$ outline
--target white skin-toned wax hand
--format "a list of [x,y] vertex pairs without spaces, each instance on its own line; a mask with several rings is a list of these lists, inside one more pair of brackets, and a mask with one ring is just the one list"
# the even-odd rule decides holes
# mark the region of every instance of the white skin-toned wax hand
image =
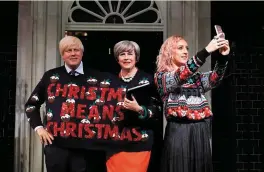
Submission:
[[42,127],[36,130],[36,131],[39,137],[41,144],[47,145],[48,143],[51,144],[52,144],[52,140],[54,140],[54,138],[47,130]]
[[215,36],[206,47],[207,52],[211,53],[219,49],[219,52],[223,55],[228,55],[230,51],[229,42],[229,41],[223,38],[221,38],[221,34],[220,34],[216,36]]
[[132,100],[130,100],[125,97],[124,102],[124,108],[130,110],[137,112],[138,112],[142,109],[141,106],[140,107],[134,96],[132,94]]

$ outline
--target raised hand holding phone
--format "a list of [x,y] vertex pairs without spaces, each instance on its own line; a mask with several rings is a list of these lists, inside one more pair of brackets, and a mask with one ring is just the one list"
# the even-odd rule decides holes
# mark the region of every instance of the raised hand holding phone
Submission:
[[217,25],[214,26],[217,34],[217,36],[215,37],[219,44],[219,52],[223,55],[228,55],[230,51],[229,41],[227,40],[225,40],[225,33],[223,31],[221,26]]
[[230,49],[229,42],[228,40],[225,40],[225,42],[222,48],[219,48],[219,52],[224,56],[229,54],[230,53]]
[[211,53],[217,50],[221,50],[219,49],[225,46],[226,43],[227,45],[227,40],[223,39],[224,38],[219,38],[220,35],[218,35],[214,37],[205,48],[209,54],[210,53]]

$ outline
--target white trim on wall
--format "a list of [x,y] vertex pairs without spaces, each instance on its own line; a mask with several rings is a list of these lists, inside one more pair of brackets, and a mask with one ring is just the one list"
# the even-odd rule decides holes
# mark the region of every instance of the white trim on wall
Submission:
[[[125,16],[125,12],[128,11],[135,1],[131,0],[129,4],[128,4],[123,12],[119,11],[119,6],[121,1],[118,1],[118,5],[117,9],[114,13],[110,4],[109,7],[111,12],[107,12],[104,8],[98,1],[94,1],[103,12],[105,16],[99,15],[90,9],[83,8],[79,2],[79,0],[75,0],[77,1],[65,2],[63,6],[64,7],[63,12],[67,15],[63,15],[63,20],[65,23],[65,30],[86,30],[84,31],[92,30],[107,31],[105,30],[114,31],[164,31],[164,23],[166,23],[166,18],[163,11],[167,9],[163,7],[168,2],[164,1],[165,2],[159,1],[149,0],[150,5],[144,9],[140,11],[136,11],[129,16]],[[152,11],[156,12],[157,16],[156,21],[152,22],[138,23],[128,22],[129,19],[142,14],[148,11]],[[80,10],[92,16],[100,19],[102,21],[94,22],[77,22],[72,19],[72,14],[74,10]],[[112,15],[118,15],[123,20],[124,24],[105,23],[106,19]],[[72,8],[71,8],[74,2],[78,5]],[[157,5],[158,9],[153,8],[154,3]]]
[[[107,24],[101,22],[95,23],[74,22],[68,22],[68,18],[70,14],[69,14],[74,1],[63,1],[62,8],[62,23],[64,23],[62,26],[62,33],[64,33],[64,31],[147,31],[151,32],[162,31],[163,33],[163,39],[167,39],[167,24],[168,16],[167,9],[168,5],[167,5],[169,1],[152,1],[155,2],[158,8],[160,16],[161,22],[159,23],[135,23],[115,24],[111,24],[107,23]],[[61,65],[65,64],[64,63],[62,59],[61,60]]]
[[104,24],[100,23],[96,24],[76,23],[72,24],[68,24],[65,29],[65,30],[70,31],[151,31],[163,31],[164,27],[164,26],[160,24],[160,25],[136,24]]

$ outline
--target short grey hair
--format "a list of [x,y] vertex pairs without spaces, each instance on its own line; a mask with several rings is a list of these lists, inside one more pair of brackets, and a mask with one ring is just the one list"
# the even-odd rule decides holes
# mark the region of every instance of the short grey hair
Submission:
[[114,49],[114,55],[117,61],[118,61],[118,58],[121,53],[125,52],[134,51],[136,56],[136,60],[138,63],[140,56],[140,48],[138,44],[136,42],[127,40],[122,40],[124,41],[121,41],[115,44]]

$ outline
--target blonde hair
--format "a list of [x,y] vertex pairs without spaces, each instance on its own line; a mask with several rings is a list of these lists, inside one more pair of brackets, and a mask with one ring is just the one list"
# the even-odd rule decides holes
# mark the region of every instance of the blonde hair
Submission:
[[84,52],[84,48],[82,43],[80,39],[76,37],[72,36],[65,36],[64,39],[63,37],[59,43],[59,48],[60,54],[62,57],[65,51],[66,50],[73,47],[79,48],[82,52]]
[[156,63],[157,67],[157,72],[169,72],[174,70],[173,63],[173,54],[175,54],[177,43],[178,42],[181,40],[185,40],[180,36],[174,35],[165,40],[165,41],[162,45],[160,49],[159,54],[157,57]]

